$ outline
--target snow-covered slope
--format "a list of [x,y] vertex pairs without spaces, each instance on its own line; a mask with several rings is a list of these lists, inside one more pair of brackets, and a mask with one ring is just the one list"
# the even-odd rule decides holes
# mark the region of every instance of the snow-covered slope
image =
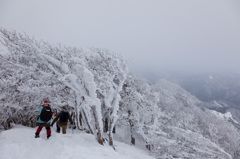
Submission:
[[34,139],[35,128],[31,128],[20,126],[18,126],[10,130],[0,132],[0,159],[41,159],[45,158],[56,159],[110,159],[153,159],[154,157],[149,156],[146,151],[138,149],[133,146],[128,145],[120,142],[115,142],[116,147],[116,151],[111,147],[106,144],[103,146],[97,143],[93,135],[84,133],[76,132],[76,129],[74,133],[70,130],[65,135],[54,132],[54,128],[52,128],[52,137],[47,140],[46,135],[45,129],[42,130],[40,138]]
[[[158,126],[159,130],[155,129],[158,133],[153,141],[159,140],[154,144],[155,150],[153,150],[157,155],[167,159],[174,156],[180,158],[187,158],[210,159],[214,158],[223,159],[232,158],[237,146],[240,142],[236,142],[239,138],[239,134],[233,126],[227,122],[222,119],[215,116],[208,110],[203,107],[201,101],[200,101],[189,93],[177,85],[176,85],[165,80],[160,80],[155,83],[155,91],[160,93],[159,95],[161,100],[159,106],[161,109],[158,114]],[[225,144],[230,143],[232,144]]]
[[212,110],[213,111],[211,112],[220,118],[222,118],[226,120],[230,120],[237,124],[239,124],[239,122],[234,119],[231,112],[227,111],[229,112],[223,113],[222,113]]

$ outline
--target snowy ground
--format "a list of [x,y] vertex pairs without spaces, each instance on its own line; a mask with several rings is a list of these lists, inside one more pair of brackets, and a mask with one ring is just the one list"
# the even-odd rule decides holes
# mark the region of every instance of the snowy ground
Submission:
[[72,133],[72,130],[68,130],[67,135],[59,134],[55,132],[55,128],[52,128],[52,134],[51,138],[47,140],[45,128],[41,131],[40,138],[35,139],[34,135],[36,128],[31,128],[18,126],[10,130],[0,132],[0,159],[41,159],[45,158],[56,159],[154,159],[154,157],[148,155],[146,151],[145,151],[123,143],[115,141],[116,151],[111,147],[106,144],[103,146],[97,143],[93,135],[84,133],[76,132]]

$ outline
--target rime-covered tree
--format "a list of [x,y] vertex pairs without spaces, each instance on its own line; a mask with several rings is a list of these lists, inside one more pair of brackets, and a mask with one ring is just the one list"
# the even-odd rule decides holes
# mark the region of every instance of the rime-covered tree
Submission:
[[127,67],[124,60],[118,55],[110,53],[109,51],[105,49],[101,49],[93,48],[91,54],[90,59],[92,60],[89,60],[88,65],[90,69],[93,73],[94,74],[94,78],[97,88],[97,95],[101,102],[104,125],[105,131],[107,131],[109,136],[109,143],[112,147],[113,145],[113,135],[112,133],[116,122],[118,118],[119,102],[121,100],[120,93],[121,89],[122,91],[122,87],[127,75]]
[[146,144],[147,147],[150,148],[149,139],[149,129],[155,122],[157,118],[156,114],[158,109],[157,106],[157,93],[152,91],[150,86],[146,81],[139,77],[133,74],[129,74],[124,84],[123,89],[121,93],[122,99],[120,107],[121,113],[121,117],[119,122],[120,124],[118,125],[126,125],[129,131],[131,138],[131,143],[135,145],[136,136],[139,140],[143,140]]
[[[3,83],[1,101],[6,101],[1,110],[9,109],[9,114],[0,120],[4,122],[15,119],[10,116],[20,112],[17,110],[11,110],[15,107],[21,109],[26,105],[27,109],[31,108],[37,110],[41,100],[46,96],[50,98],[52,105],[56,105],[61,101],[65,101],[69,106],[74,108],[79,128],[80,126],[80,115],[82,115],[82,121],[85,121],[85,125],[89,131],[95,134],[99,143],[103,144],[103,123],[102,116],[107,110],[109,113],[109,129],[112,130],[117,119],[118,106],[120,98],[119,93],[120,92],[127,73],[127,69],[123,60],[109,51],[96,49],[92,49],[91,54],[83,50],[59,45],[55,46],[49,44],[43,41],[37,41],[26,35],[18,34],[14,31],[9,31],[4,29],[0,29],[2,37],[2,42],[8,49],[8,54],[1,54],[1,82]],[[104,92],[104,102],[108,109],[102,108],[102,98],[99,98],[99,92]],[[110,143],[112,146],[112,133],[109,133]],[[23,116],[25,119],[27,115],[25,111]],[[33,115],[30,122],[34,122]],[[30,110],[29,114],[34,114]],[[17,119],[19,121],[19,117],[15,115]],[[108,74],[108,76],[102,76]]]

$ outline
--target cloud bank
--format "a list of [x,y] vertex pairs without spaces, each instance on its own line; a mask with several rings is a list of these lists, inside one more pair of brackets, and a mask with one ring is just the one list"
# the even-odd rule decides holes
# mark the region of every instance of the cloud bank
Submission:
[[146,71],[154,72],[164,70],[171,70],[220,71],[224,70],[238,71],[240,55],[240,3],[236,0],[198,0],[194,1],[188,0],[175,0],[171,1],[155,0],[100,0],[79,1],[75,0],[64,1],[62,0],[53,0],[49,1],[45,0],[24,0],[20,1],[8,0],[0,0],[0,26],[9,29],[13,29],[19,32],[23,32],[38,39],[42,39],[54,43],[62,43],[66,45],[86,48],[94,46],[94,47],[105,48],[115,51],[131,61],[129,65],[132,70],[137,72]]

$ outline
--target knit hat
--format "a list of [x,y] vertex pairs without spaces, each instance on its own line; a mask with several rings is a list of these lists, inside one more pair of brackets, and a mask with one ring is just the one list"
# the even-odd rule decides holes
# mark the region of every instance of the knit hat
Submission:
[[49,102],[48,101],[44,101],[44,105],[49,105]]

